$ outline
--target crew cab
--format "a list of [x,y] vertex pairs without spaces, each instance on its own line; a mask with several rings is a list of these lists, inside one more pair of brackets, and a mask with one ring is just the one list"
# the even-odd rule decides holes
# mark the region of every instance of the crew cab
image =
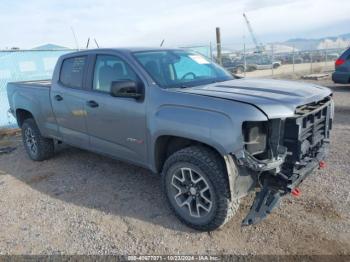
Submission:
[[31,160],[42,161],[53,157],[56,143],[61,142],[135,164],[148,169],[160,175],[166,197],[176,216],[189,226],[198,230],[214,230],[229,221],[238,208],[240,199],[252,191],[257,192],[251,208],[242,224],[247,225],[256,224],[265,218],[285,195],[298,192],[297,186],[316,168],[323,167],[328,147],[334,109],[331,91],[327,88],[312,84],[266,79],[237,78],[218,65],[197,53],[180,49],[159,49],[135,48],[131,49],[101,49],[81,51],[64,55],[59,58],[51,80],[9,83],[7,87],[10,110],[15,117],[22,132],[24,146]]

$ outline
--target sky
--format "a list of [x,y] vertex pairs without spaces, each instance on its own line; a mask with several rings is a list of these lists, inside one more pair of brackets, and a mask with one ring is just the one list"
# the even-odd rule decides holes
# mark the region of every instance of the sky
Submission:
[[88,37],[95,38],[101,47],[144,46],[159,46],[164,38],[164,46],[175,47],[201,45],[207,45],[215,42],[215,27],[220,27],[223,46],[238,48],[242,46],[244,41],[250,46],[252,42],[242,15],[245,11],[259,41],[264,43],[282,41],[292,38],[315,38],[350,33],[350,0],[344,0],[198,0],[150,0],[146,1],[136,0],[16,0],[10,1],[0,0],[0,49],[16,46],[22,48],[30,48],[48,43],[52,43],[69,47],[77,47],[74,38],[71,28],[73,28],[77,37],[79,47],[85,47]]

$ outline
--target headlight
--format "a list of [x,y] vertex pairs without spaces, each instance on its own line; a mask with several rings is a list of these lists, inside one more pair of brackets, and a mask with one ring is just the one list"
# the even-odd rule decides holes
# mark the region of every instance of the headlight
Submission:
[[245,145],[245,149],[252,155],[256,155],[265,152],[267,145],[267,133],[268,127],[267,129],[268,123],[266,122],[262,122],[252,121],[250,122],[244,122],[242,127],[243,131],[244,141]]

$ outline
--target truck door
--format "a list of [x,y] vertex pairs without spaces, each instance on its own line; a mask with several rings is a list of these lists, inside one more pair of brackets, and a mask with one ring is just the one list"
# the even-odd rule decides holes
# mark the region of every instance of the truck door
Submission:
[[88,132],[90,136],[90,143],[93,150],[137,163],[142,164],[146,163],[146,104],[144,99],[138,100],[133,98],[113,97],[110,94],[111,84],[113,81],[130,80],[142,82],[131,66],[123,59],[115,55],[97,54],[95,58],[94,68],[91,71],[91,91],[88,99],[85,101],[87,114],[86,119]]
[[79,147],[86,148],[89,146],[89,137],[87,133],[85,117],[86,115],[84,94],[86,94],[84,80],[84,75],[86,71],[88,62],[88,56],[76,56],[74,57],[69,57],[63,60],[60,70],[58,79],[57,79],[52,83],[51,98],[53,110],[57,121],[59,134],[61,135],[63,141],[69,144],[75,145]]

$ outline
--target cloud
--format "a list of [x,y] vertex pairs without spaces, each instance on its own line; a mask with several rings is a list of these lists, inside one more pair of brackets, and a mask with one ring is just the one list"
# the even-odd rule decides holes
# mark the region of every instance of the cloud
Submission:
[[140,1],[132,0],[127,1],[113,0],[78,0],[74,1],[62,0],[49,1],[45,0],[22,1],[14,0],[5,5],[0,11],[0,47],[19,46],[23,48],[28,48],[48,42],[74,47],[74,39],[70,29],[71,25],[77,33],[80,46],[84,46],[88,37],[95,37],[101,46],[157,46],[165,38],[165,45],[171,46],[205,44],[215,40],[215,26],[221,26],[223,43],[241,46],[243,35],[250,39],[241,13],[246,12],[260,41],[305,36],[312,32],[322,34],[322,28],[336,24],[349,22],[348,13],[350,9],[350,1],[343,0],[295,1],[265,0],[219,0],[215,1],[207,0],[171,0]]

